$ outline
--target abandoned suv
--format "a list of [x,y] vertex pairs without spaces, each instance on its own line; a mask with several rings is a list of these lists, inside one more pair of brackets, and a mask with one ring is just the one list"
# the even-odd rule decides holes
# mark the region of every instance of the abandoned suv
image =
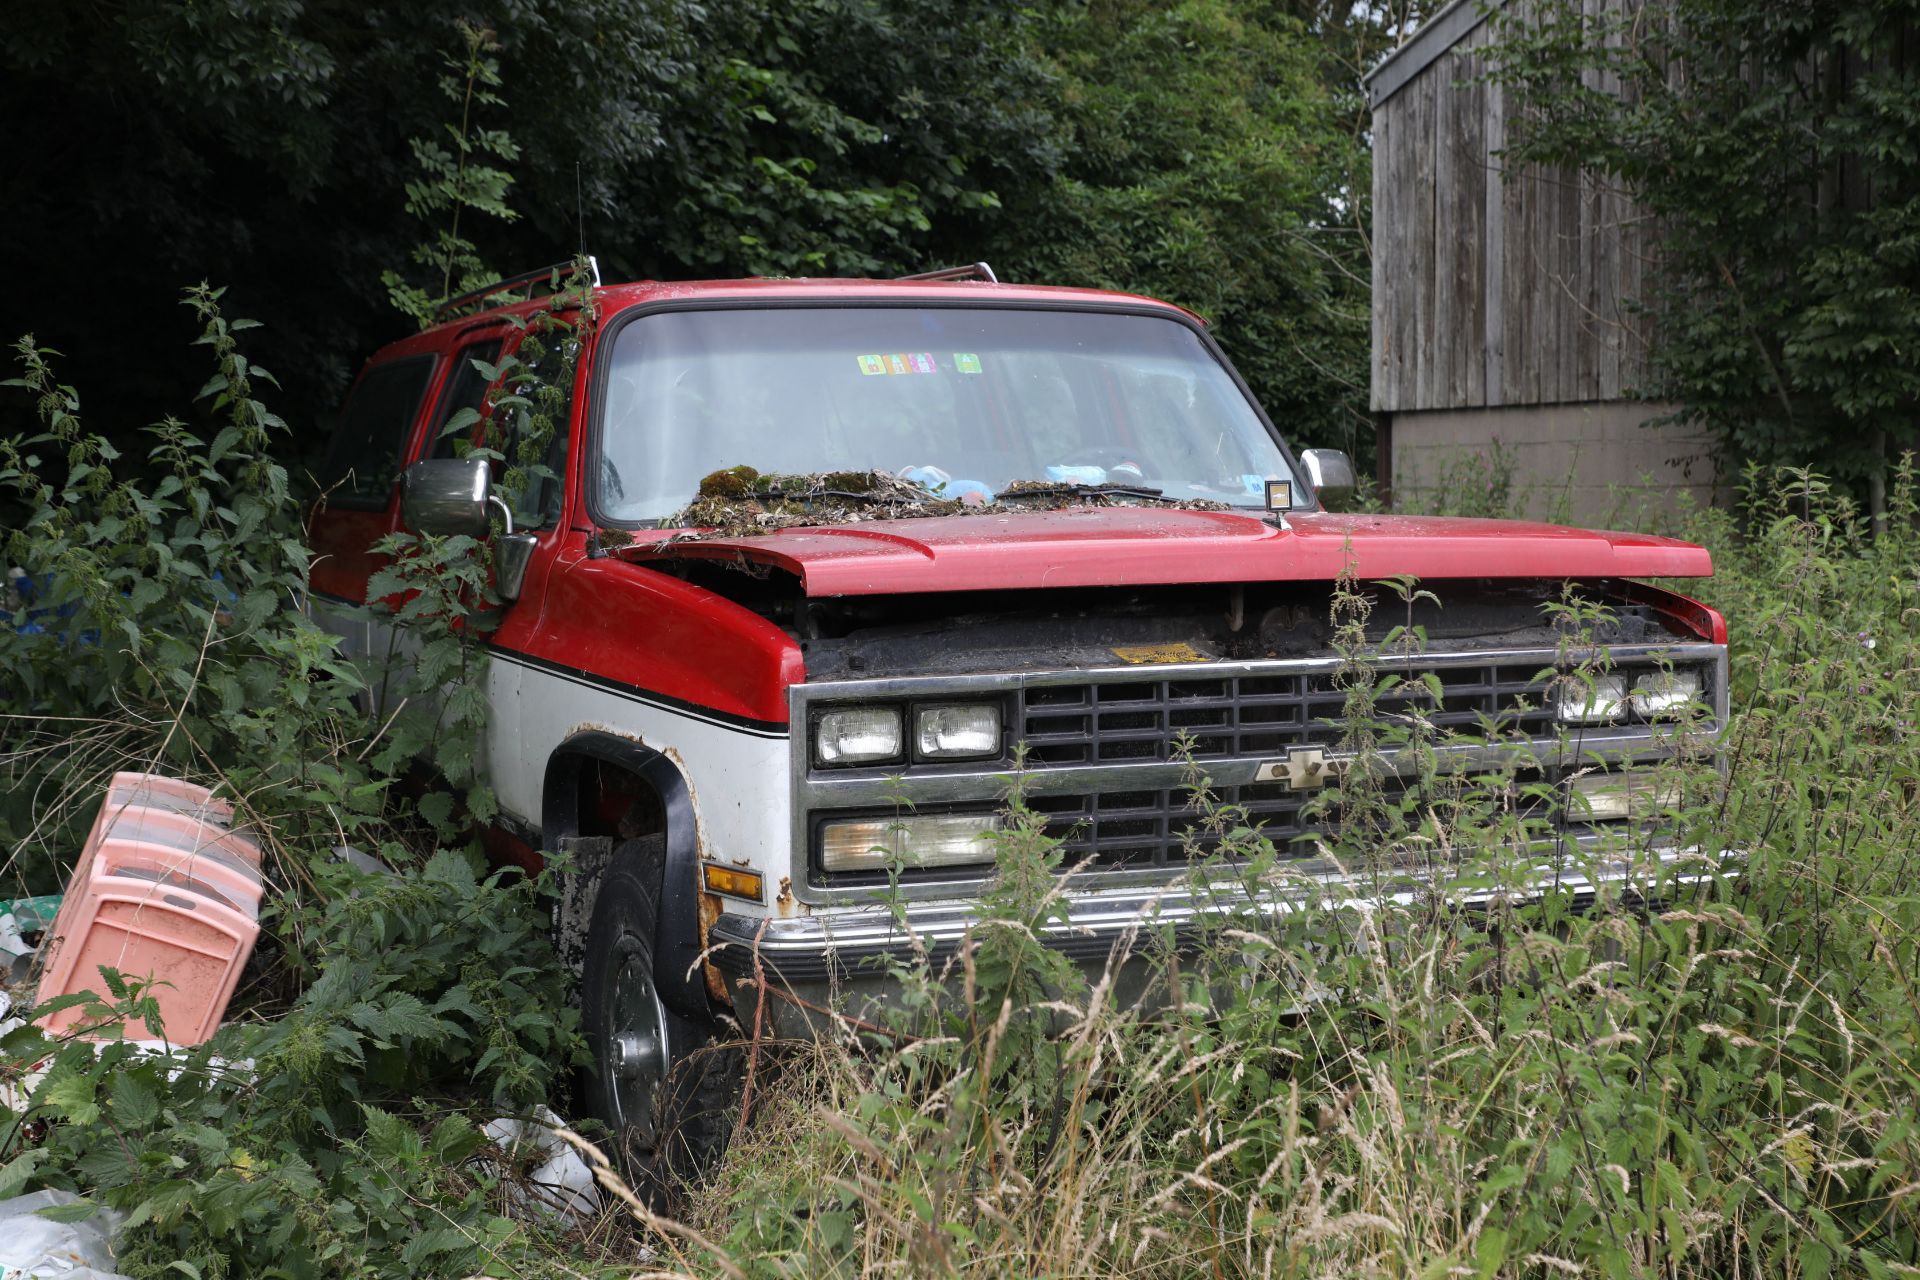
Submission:
[[[998,283],[982,269],[900,281],[760,280],[597,287],[570,349],[567,408],[512,492],[471,446],[510,455],[528,410],[490,385],[549,298],[496,305],[388,346],[365,367],[344,409],[314,520],[313,610],[354,655],[386,654],[394,639],[365,597],[379,538],[403,528],[492,536],[501,613],[489,634],[487,771],[500,803],[496,852],[534,866],[542,849],[574,854],[557,924],[596,1057],[587,1102],[641,1150],[690,1089],[676,1072],[732,1008],[764,1010],[779,1033],[809,1034],[826,1011],[888,994],[881,957],[953,953],[989,873],[1010,773],[1064,845],[1067,916],[1045,940],[1095,970],[1148,906],[1177,932],[1214,908],[1189,888],[1191,766],[1303,862],[1315,856],[1316,798],[1342,768],[1328,608],[1336,581],[1416,580],[1439,595],[1417,663],[1434,721],[1456,726],[1502,720],[1524,743],[1551,744],[1581,725],[1583,757],[1629,766],[1675,753],[1659,713],[1686,702],[1708,731],[1725,716],[1725,623],[1708,607],[1636,580],[1709,575],[1707,552],[1669,539],[1521,523],[1328,513],[1318,492],[1353,480],[1341,454],[1291,451],[1196,316],[1141,296]],[[1573,701],[1542,692],[1565,642],[1544,611],[1570,585],[1607,607],[1610,676]],[[1578,842],[1629,813],[1610,798],[1570,825]],[[817,518],[765,513],[783,482]]]

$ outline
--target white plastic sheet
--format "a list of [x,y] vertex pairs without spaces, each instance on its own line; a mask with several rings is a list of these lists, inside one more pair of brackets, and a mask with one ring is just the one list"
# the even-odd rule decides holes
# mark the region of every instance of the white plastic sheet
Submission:
[[128,1280],[114,1269],[110,1238],[123,1218],[118,1212],[103,1207],[78,1222],[55,1222],[38,1215],[41,1209],[75,1203],[80,1197],[60,1190],[44,1190],[0,1201],[0,1280],[23,1280],[27,1278],[61,1280]]
[[511,1118],[496,1119],[483,1127],[484,1134],[516,1161],[532,1161],[524,1188],[519,1182],[507,1182],[509,1197],[519,1204],[529,1204],[551,1215],[566,1218],[587,1218],[596,1213],[599,1201],[592,1171],[580,1155],[554,1132],[565,1123],[548,1108],[539,1107],[531,1121]]

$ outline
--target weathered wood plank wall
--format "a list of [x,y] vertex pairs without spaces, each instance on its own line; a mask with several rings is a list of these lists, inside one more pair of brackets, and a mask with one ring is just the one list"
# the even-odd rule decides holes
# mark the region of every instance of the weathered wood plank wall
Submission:
[[[1374,109],[1373,409],[1385,412],[1609,401],[1633,392],[1644,369],[1648,320],[1634,309],[1654,246],[1649,227],[1626,194],[1588,174],[1534,166],[1508,174],[1501,155],[1508,135],[1508,105],[1503,88],[1482,82],[1497,24],[1483,21]],[[1618,0],[1582,0],[1594,10]]]

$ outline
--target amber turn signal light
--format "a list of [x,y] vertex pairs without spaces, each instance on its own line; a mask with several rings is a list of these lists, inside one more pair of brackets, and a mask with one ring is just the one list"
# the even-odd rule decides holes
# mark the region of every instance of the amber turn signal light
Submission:
[[756,902],[763,901],[763,876],[759,872],[741,868],[702,863],[703,886],[709,892]]

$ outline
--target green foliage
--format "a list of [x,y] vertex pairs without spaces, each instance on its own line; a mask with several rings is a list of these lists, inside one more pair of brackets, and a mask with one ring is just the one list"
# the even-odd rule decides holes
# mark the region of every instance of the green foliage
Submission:
[[1515,488],[1516,453],[1496,437],[1483,449],[1463,450],[1441,462],[1430,486],[1396,491],[1394,508],[1403,513],[1506,519],[1514,514],[1519,496]]
[[1514,122],[1511,158],[1581,165],[1623,181],[1661,226],[1653,377],[1645,393],[1681,402],[1683,417],[1714,428],[1738,456],[1774,463],[1814,458],[1846,480],[1880,476],[1890,448],[1911,446],[1920,382],[1909,354],[1920,331],[1920,203],[1920,156],[1909,143],[1920,126],[1920,93],[1908,47],[1915,8],[1904,0],[1798,0],[1676,0],[1653,11],[1552,0],[1503,25],[1498,75],[1521,92],[1527,114]]
[[192,272],[235,282],[235,304],[268,320],[258,357],[281,372],[303,416],[281,459],[298,472],[325,439],[317,427],[367,353],[396,335],[392,305],[417,318],[457,286],[564,257],[584,241],[610,279],[846,274],[882,276],[985,257],[1013,278],[1156,291],[1209,315],[1273,412],[1300,439],[1365,447],[1366,113],[1354,81],[1409,17],[1403,6],[1198,0],[1162,11],[1143,4],[956,5],[946,0],[754,0],[733,4],[427,0],[376,16],[347,0],[260,0],[161,14],[112,8],[86,20],[72,6],[29,0],[0,14],[0,103],[25,122],[60,102],[59,128],[23,128],[0,204],[21,261],[58,263],[75,296],[111,300],[106,306],[45,309],[21,294],[7,332],[34,329],[63,352],[108,419],[144,421],[179,395],[163,334],[174,281]]
[[436,306],[454,294],[492,283],[497,277],[480,258],[475,243],[460,234],[460,216],[467,208],[509,222],[517,216],[506,200],[514,179],[508,171],[480,161],[489,156],[507,164],[518,158],[518,150],[506,130],[474,127],[475,108],[504,108],[504,100],[495,91],[501,84],[494,33],[461,21],[458,25],[464,44],[465,59],[447,59],[448,73],[439,80],[442,94],[460,107],[459,125],[445,125],[446,141],[434,134],[409,140],[420,177],[405,186],[405,211],[428,227],[444,216],[447,225],[436,227],[433,239],[413,249],[413,263],[438,277],[437,284],[423,288],[409,285],[399,272],[389,270],[381,275],[395,305],[426,328],[433,324]]
[[1128,0],[1121,3],[1062,6],[1043,29],[1044,46],[1059,66],[1061,115],[1068,132],[1064,161],[1047,181],[1006,192],[1007,217],[983,222],[996,264],[1014,278],[1150,293],[1188,306],[1212,322],[1265,406],[1295,442],[1371,448],[1372,424],[1366,417],[1368,262],[1361,236],[1369,190],[1364,150],[1337,110],[1325,47],[1302,22],[1246,0],[1190,0],[1173,6]]
[[[0,757],[9,876],[23,889],[58,887],[111,771],[131,767],[199,778],[233,801],[265,848],[269,884],[258,969],[209,1044],[167,1057],[45,1034],[39,1020],[80,997],[41,1004],[0,1045],[0,1186],[6,1195],[41,1185],[67,1188],[130,1213],[119,1261],[132,1274],[391,1276],[538,1273],[555,1251],[554,1231],[505,1218],[495,1166],[475,1167],[481,1119],[534,1106],[562,1089],[582,1045],[537,885],[515,873],[482,875],[475,853],[434,848],[427,831],[454,841],[491,805],[472,763],[487,711],[475,640],[487,598],[487,563],[469,540],[422,540],[382,578],[415,638],[403,695],[433,707],[431,716],[377,724],[355,704],[368,685],[303,611],[308,554],[284,471],[265,456],[280,421],[255,396],[268,377],[243,354],[215,290],[189,291],[215,366],[195,419],[156,425],[147,469],[134,470],[79,416],[80,400],[30,339],[16,348],[40,429],[0,440],[0,490],[33,514],[3,535],[0,553],[28,573],[0,621]],[[103,970],[89,1024],[159,1019],[150,994]],[[393,782],[424,753],[457,785],[412,799]],[[343,841],[378,849],[395,873],[358,875],[334,858]]]
[[325,902],[291,922],[317,975],[288,1013],[251,1046],[266,1079],[288,1094],[284,1104],[325,1102],[338,1116],[339,1104],[419,1096],[424,1091],[472,1085],[490,1102],[527,1107],[548,1096],[577,1050],[577,1011],[565,1007],[566,991],[545,939],[547,920],[530,881],[481,876],[469,856],[442,851],[417,870],[364,876],[336,865],[320,871]]
[[[128,1214],[118,1237],[118,1265],[133,1274],[247,1275],[388,1277],[473,1273],[495,1259],[530,1259],[540,1239],[493,1210],[488,1180],[471,1162],[488,1144],[469,1119],[450,1108],[397,1098],[400,1110],[332,1101],[373,1079],[350,1042],[404,1031],[367,1032],[377,992],[355,1006],[324,996],[324,977],[310,1004],[339,1006],[327,1049],[331,1078],[277,1069],[273,1030],[229,1026],[209,1045],[164,1056],[116,1042],[100,1047],[24,1025],[6,1038],[12,1061],[46,1065],[21,1112],[0,1109],[11,1138],[0,1154],[0,1188],[13,1195],[27,1182],[70,1189]],[[123,988],[120,996],[89,1008],[102,1021],[137,1014],[142,997]],[[449,1018],[436,1034],[415,1034],[414,1043],[431,1053],[454,1041],[461,1028]],[[422,1015],[403,1020],[388,1001],[382,1010],[388,1024],[425,1025]],[[28,1121],[46,1131],[38,1142],[21,1141]],[[263,1052],[257,1064],[235,1055]]]
[[[938,227],[956,215],[999,205],[999,189],[1047,172],[1058,162],[1060,143],[1044,63],[1032,40],[1036,12],[1023,7],[954,5],[944,0],[752,0],[705,9],[689,27],[694,59],[663,119],[661,163],[614,177],[614,207],[639,223],[606,257],[623,275],[892,275],[919,263]],[[964,257],[981,257],[979,246],[968,245]]]
[[547,303],[528,318],[514,316],[512,325],[522,333],[518,346],[497,367],[501,388],[491,403],[492,420],[498,429],[491,439],[499,446],[482,452],[501,464],[500,488],[518,523],[539,526],[555,520],[562,478],[556,464],[567,455],[567,433],[580,359],[599,321],[588,263],[577,259],[564,276],[557,273]]
[[[426,762],[453,792],[432,791],[420,802],[420,812],[440,839],[452,839],[464,830],[466,818],[490,822],[496,810],[491,792],[479,770],[479,750],[488,719],[486,671],[488,660],[480,625],[491,598],[491,543],[467,535],[433,536],[401,531],[380,539],[373,548],[387,563],[369,578],[367,593],[371,608],[397,624],[389,629],[389,652],[382,658],[381,703],[395,708],[371,762],[388,776],[405,771],[415,760]],[[454,794],[465,803],[456,811]]]
[[31,514],[0,534],[0,560],[29,574],[0,627],[0,665],[9,691],[7,716],[0,720],[0,833],[13,851],[7,868],[23,890],[57,888],[52,850],[70,847],[88,819],[61,801],[64,794],[97,795],[109,772],[148,765],[196,778],[225,771],[241,797],[321,789],[345,812],[330,817],[305,804],[283,815],[290,837],[312,829],[336,831],[367,805],[325,747],[348,734],[357,679],[325,636],[292,607],[304,592],[307,554],[286,472],[267,453],[283,423],[256,397],[256,386],[272,380],[240,350],[237,337],[250,323],[223,319],[219,291],[201,287],[187,293],[215,367],[201,391],[197,424],[170,417],[150,428],[146,467],[131,466],[103,434],[84,425],[77,391],[56,379],[48,351],[23,338],[15,349],[24,373],[10,382],[33,398],[39,429],[0,440],[0,498]]

